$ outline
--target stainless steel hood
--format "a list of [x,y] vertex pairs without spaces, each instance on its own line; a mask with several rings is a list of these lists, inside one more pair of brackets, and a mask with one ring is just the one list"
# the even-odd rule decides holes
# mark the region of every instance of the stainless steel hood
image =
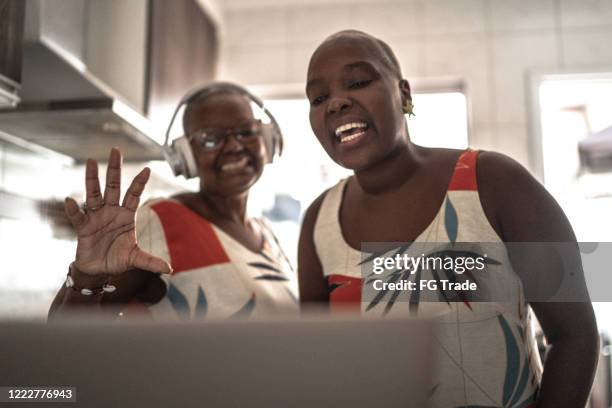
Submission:
[[17,107],[0,109],[0,138],[4,134],[56,151],[80,161],[90,157],[105,160],[110,147],[119,147],[128,161],[140,161],[163,158],[159,144],[174,105],[187,90],[198,84],[209,82],[214,78],[218,52],[218,24],[200,0],[25,0],[26,4],[22,56],[20,102]]
[[145,0],[118,1],[114,0],[27,0],[26,8],[23,53],[21,100],[17,107],[0,109],[0,131],[69,156],[81,161],[87,158],[106,159],[110,147],[116,146],[121,149],[126,160],[141,161],[162,158],[158,143],[161,132],[144,114],[146,110],[147,85],[148,9],[149,2]]
[[19,101],[19,97],[18,93],[20,88],[21,72],[21,54],[23,34],[25,4],[18,0],[0,0],[0,107],[14,107]]

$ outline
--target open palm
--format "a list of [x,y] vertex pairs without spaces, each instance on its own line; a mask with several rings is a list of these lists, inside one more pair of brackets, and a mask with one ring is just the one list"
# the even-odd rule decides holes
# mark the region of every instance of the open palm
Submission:
[[121,154],[118,149],[112,149],[109,158],[104,196],[100,192],[97,163],[93,160],[88,160],[86,167],[86,210],[82,211],[72,197],[65,200],[65,210],[77,234],[77,249],[75,265],[81,272],[92,275],[116,275],[136,268],[161,273],[168,273],[172,270],[165,261],[142,250],[137,243],[135,229],[135,218],[140,198],[150,174],[150,170],[146,167],[134,178],[120,206]]

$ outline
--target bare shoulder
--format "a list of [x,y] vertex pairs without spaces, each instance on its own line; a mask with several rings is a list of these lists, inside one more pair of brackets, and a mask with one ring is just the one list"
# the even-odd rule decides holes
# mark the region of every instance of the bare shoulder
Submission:
[[510,181],[514,180],[516,183],[531,182],[537,182],[527,169],[517,161],[506,155],[498,152],[488,151],[481,151],[478,156],[477,164],[479,184],[485,183],[489,184],[498,181]]
[[565,215],[560,207],[552,196],[545,188],[527,169],[515,160],[501,153],[485,151],[479,154],[477,165],[477,174],[480,198],[484,211],[494,227],[505,241],[546,241],[573,240],[573,233]]
[[484,204],[496,205],[496,207],[512,205],[514,208],[521,207],[537,196],[547,193],[541,183],[522,165],[517,161],[501,153],[488,151],[484,151],[479,154],[477,162],[477,177],[480,194]]

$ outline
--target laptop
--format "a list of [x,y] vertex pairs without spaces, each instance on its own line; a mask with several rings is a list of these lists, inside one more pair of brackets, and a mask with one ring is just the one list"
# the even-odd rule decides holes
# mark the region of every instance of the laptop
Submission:
[[430,332],[425,323],[411,320],[361,320],[346,318],[307,318],[298,320],[262,321],[233,321],[202,323],[102,323],[75,321],[50,324],[9,322],[0,323],[0,387],[72,387],[76,402],[56,399],[57,403],[33,404],[31,406],[97,407],[292,407],[300,408],[337,407],[403,407],[425,407],[430,378]]

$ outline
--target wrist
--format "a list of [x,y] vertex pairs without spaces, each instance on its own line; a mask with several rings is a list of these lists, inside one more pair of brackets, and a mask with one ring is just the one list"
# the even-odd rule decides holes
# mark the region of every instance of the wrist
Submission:
[[116,288],[113,286],[108,284],[108,277],[104,275],[98,275],[88,274],[78,269],[74,262],[70,264],[65,286],[84,295],[88,296],[94,294],[100,294],[108,292],[113,292]]

